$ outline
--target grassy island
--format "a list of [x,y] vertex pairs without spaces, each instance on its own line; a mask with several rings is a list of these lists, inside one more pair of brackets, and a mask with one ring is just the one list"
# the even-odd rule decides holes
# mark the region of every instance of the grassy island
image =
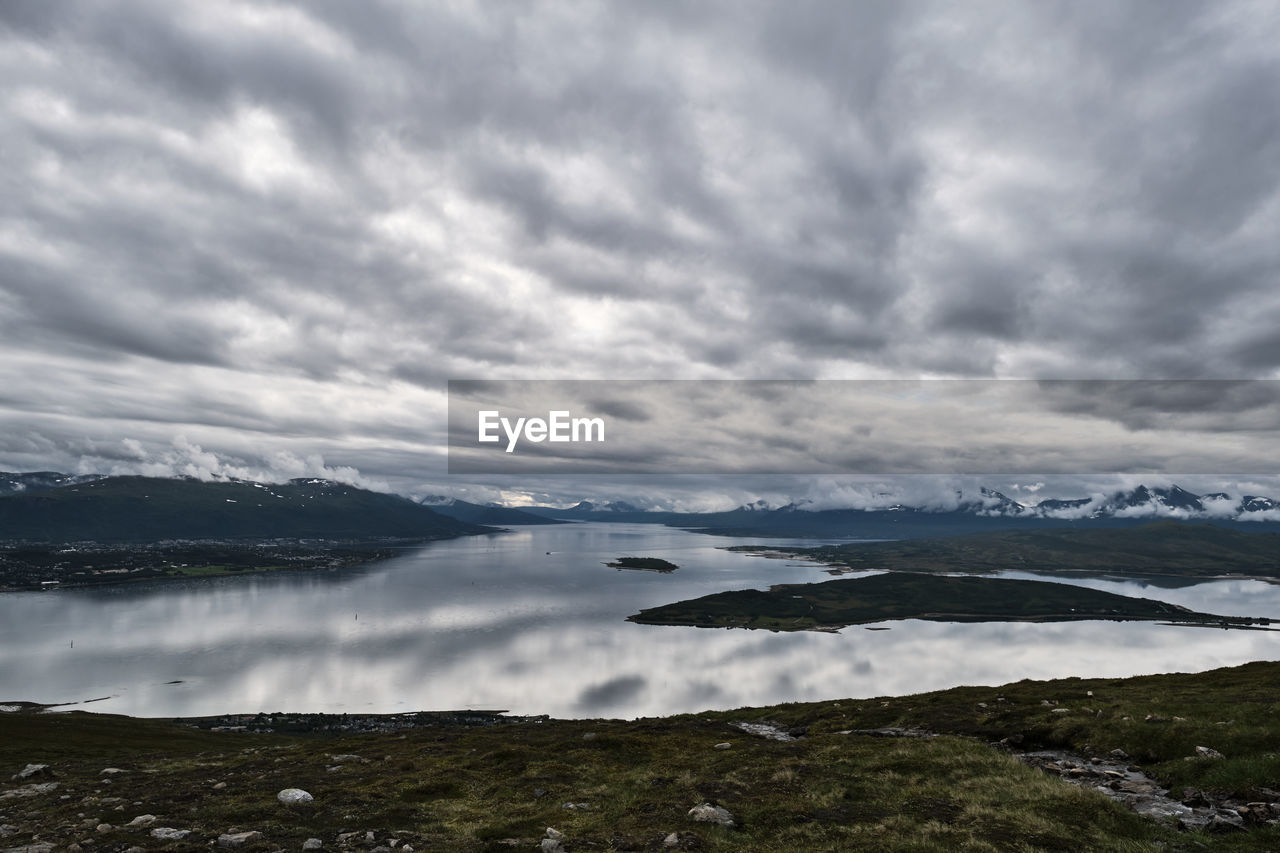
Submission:
[[619,569],[625,569],[669,573],[674,572],[679,566],[666,560],[652,557],[643,557],[625,556],[604,565]]
[[644,610],[628,619],[642,624],[758,628],[780,631],[825,630],[889,620],[914,619],[951,622],[978,621],[1024,621],[1139,620],[1219,627],[1255,627],[1268,625],[1270,620],[1220,616],[1192,611],[1173,604],[1058,583],[978,577],[957,577],[892,572],[868,577],[807,584],[779,584],[766,591],[752,589],[723,592]]

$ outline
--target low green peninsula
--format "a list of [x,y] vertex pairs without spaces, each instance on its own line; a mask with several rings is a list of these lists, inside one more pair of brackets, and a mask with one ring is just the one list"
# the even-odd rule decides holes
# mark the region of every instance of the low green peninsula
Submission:
[[1174,604],[1053,582],[976,577],[957,577],[893,572],[867,577],[806,584],[779,584],[766,591],[749,589],[717,593],[694,599],[642,610],[627,621],[654,625],[769,629],[775,631],[836,630],[847,626],[908,619],[950,622],[1026,621],[1136,620],[1224,628],[1261,628],[1271,623],[1269,619],[1220,616],[1192,611]]
[[625,556],[604,565],[618,569],[624,569],[648,571],[663,573],[670,573],[675,571],[679,566],[666,560],[652,557],[643,557]]

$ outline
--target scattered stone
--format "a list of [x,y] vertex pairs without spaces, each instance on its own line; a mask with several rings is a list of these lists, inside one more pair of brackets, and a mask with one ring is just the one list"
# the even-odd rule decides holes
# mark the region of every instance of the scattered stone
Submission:
[[27,764],[23,769],[11,777],[13,781],[24,781],[31,778],[42,777],[50,777],[53,775],[48,764]]
[[156,821],[157,817],[152,814],[145,814],[136,816],[126,826],[143,827],[149,826]]
[[1197,757],[1209,759],[1223,759],[1224,755],[1216,750],[1205,746],[1197,746],[1195,750]]
[[120,768],[111,767],[107,767],[100,771],[100,775],[114,775],[127,772],[129,772],[125,770]]
[[310,838],[302,843],[302,850],[307,851],[323,850],[323,841],[318,838]]
[[227,786],[227,782],[221,781],[212,786],[212,790],[224,790]]
[[67,853],[82,853],[83,849],[79,844],[74,842],[67,846]]
[[1223,810],[1214,814],[1205,827],[1206,831],[1212,833],[1229,833],[1244,830],[1244,822],[1240,816]]
[[1061,714],[1070,713],[1070,708],[1053,708],[1050,713],[1057,714]]
[[731,722],[730,725],[747,733],[768,739],[783,742],[789,742],[797,740],[797,735],[803,734],[804,729],[794,729],[788,730],[776,724],[767,722]]
[[352,754],[338,754],[334,755],[329,755],[330,760],[336,763],[362,763],[364,764],[371,763],[370,760],[358,755]]
[[1124,761],[1127,761],[1130,757],[1123,749],[1114,749],[1109,753],[1111,757]]
[[110,831],[114,829],[114,826],[108,823],[100,823],[96,825],[96,831],[99,833],[105,833]]
[[540,841],[540,850],[544,853],[566,853],[563,844],[565,834],[549,826],[546,830],[546,837]]
[[17,827],[10,824],[0,824],[0,838],[3,838],[11,836],[17,833]]
[[562,805],[562,808],[572,811],[586,811],[591,809],[590,804],[583,802],[577,803],[567,802]]
[[30,843],[17,847],[6,849],[0,853],[52,853],[54,846],[51,842],[30,842]]
[[45,783],[34,783],[10,790],[0,794],[0,800],[4,800],[31,797],[51,792],[59,787],[59,783],[55,782],[47,782]]
[[695,821],[712,823],[733,828],[736,824],[734,816],[727,810],[722,807],[713,805],[709,803],[703,803],[689,810],[688,816]]
[[296,788],[286,788],[277,793],[277,798],[280,803],[287,805],[302,805],[312,803],[314,800],[313,796],[304,790]]
[[151,829],[151,837],[161,840],[181,840],[191,834],[191,830],[182,830],[166,827]]
[[679,834],[675,832],[672,832],[665,837],[663,841],[664,846],[669,847],[675,847],[679,846],[680,842]]
[[714,748],[718,750],[727,750],[731,748],[732,744],[728,742],[722,742],[714,745]]
[[593,732],[587,732],[583,734],[583,740],[593,740],[597,738],[597,733]]
[[225,833],[220,835],[217,840],[218,846],[226,848],[235,849],[242,847],[248,844],[262,840],[263,834],[257,831],[246,831],[237,833]]
[[[839,734],[895,738],[899,737],[906,738],[934,738],[940,736],[936,733],[913,727],[884,727],[873,729],[856,729],[839,732]],[[1020,741],[1020,736],[1011,736],[1008,740],[1015,743]],[[1013,737],[1018,737],[1017,741]]]

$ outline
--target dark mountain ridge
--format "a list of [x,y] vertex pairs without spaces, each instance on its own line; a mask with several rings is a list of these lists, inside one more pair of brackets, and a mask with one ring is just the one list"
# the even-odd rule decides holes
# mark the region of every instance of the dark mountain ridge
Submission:
[[314,478],[271,484],[235,480],[210,482],[187,478],[158,478],[134,476],[116,476],[23,491],[0,497],[0,540],[31,542],[155,542],[167,540],[278,539],[367,540],[395,538],[421,540],[488,532],[493,529],[447,517],[403,497],[373,492],[345,484]]

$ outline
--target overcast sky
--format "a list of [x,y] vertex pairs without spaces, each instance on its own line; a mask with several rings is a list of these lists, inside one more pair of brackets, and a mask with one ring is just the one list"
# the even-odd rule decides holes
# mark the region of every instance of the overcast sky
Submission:
[[[444,476],[446,379],[875,378],[1262,379],[1280,377],[1280,5],[1269,2],[1151,2],[567,3],[213,2],[209,0],[2,0],[0,25],[0,468],[339,476],[416,493],[466,485]],[[619,486],[588,480],[537,483],[547,497],[605,493]]]

